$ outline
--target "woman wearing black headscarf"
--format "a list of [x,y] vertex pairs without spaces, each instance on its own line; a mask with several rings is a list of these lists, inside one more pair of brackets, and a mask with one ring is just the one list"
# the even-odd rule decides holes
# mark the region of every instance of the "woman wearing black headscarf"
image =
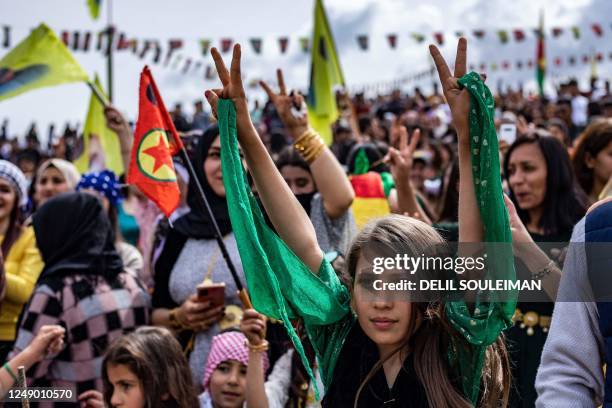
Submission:
[[148,311],[149,297],[141,285],[129,274],[124,272],[121,259],[115,250],[113,229],[100,201],[96,197],[83,193],[65,193],[48,200],[34,215],[33,223],[37,244],[45,265],[32,296],[24,312],[13,352],[15,354],[25,349],[43,325],[56,324],[66,328],[66,344],[61,352],[42,361],[31,368],[28,377],[35,386],[74,386],[78,394],[91,389],[102,390],[100,367],[106,346],[124,333],[148,323]]
[[[190,365],[196,384],[201,384],[212,337],[220,332],[221,326],[238,324],[230,318],[238,316],[240,302],[235,284],[215,239],[213,224],[206,210],[199,202],[197,189],[194,182],[190,182],[187,201],[191,211],[179,218],[168,232],[159,256],[154,264],[153,323],[171,328],[180,332],[180,339],[183,345],[190,354]],[[220,146],[219,129],[214,126],[207,130],[199,140],[192,160],[194,169],[212,210],[230,256],[245,285],[243,272],[229,217],[221,171]],[[196,293],[196,285],[204,282],[225,283],[225,306],[213,307],[204,302],[199,302]]]

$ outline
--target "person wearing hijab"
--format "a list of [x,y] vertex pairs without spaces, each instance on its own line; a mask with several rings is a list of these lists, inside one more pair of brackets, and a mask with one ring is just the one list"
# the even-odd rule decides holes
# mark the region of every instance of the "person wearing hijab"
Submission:
[[45,265],[22,318],[12,356],[24,350],[43,325],[58,324],[66,328],[66,343],[60,353],[48,357],[31,368],[27,374],[31,386],[42,387],[73,387],[77,395],[92,389],[103,390],[100,368],[105,350],[110,343],[123,334],[149,322],[149,296],[135,278],[124,271],[123,263],[115,248],[115,234],[100,201],[91,195],[83,193],[66,193],[48,200],[33,216],[33,225],[37,243]]
[[31,226],[25,227],[23,223],[23,210],[27,201],[27,182],[25,176],[17,166],[5,160],[0,160],[0,232],[1,252],[4,260],[3,265],[5,276],[5,297],[0,303],[0,362],[4,361],[12,348],[16,335],[17,322],[24,305],[28,302],[40,273],[43,267],[43,263],[36,245],[34,232]]
[[33,198],[36,208],[40,207],[49,199],[61,193],[74,191],[80,179],[80,174],[76,168],[72,163],[62,159],[54,158],[46,161],[39,167],[36,176]]
[[76,188],[77,191],[82,191],[93,195],[99,198],[109,218],[113,231],[115,231],[115,247],[123,262],[125,271],[132,273],[137,278],[144,282],[142,278],[144,263],[142,256],[136,247],[125,241],[119,227],[119,214],[122,197],[120,185],[115,174],[109,170],[104,170],[100,172],[90,172],[83,175]]
[[[200,204],[195,183],[191,180],[188,187],[187,203],[191,210],[173,222],[173,227],[169,229],[158,256],[154,264],[154,290],[152,298],[153,313],[152,318],[154,324],[168,327],[180,333],[179,338],[186,351],[190,351],[190,365],[196,384],[201,384],[212,338],[224,328],[239,324],[237,316],[241,314],[240,301],[237,295],[237,288],[217,243],[213,224],[205,208]],[[244,285],[243,270],[229,216],[221,172],[219,127],[213,126],[202,135],[195,150],[193,164],[197,178],[201,184],[217,223],[231,259]],[[203,282],[225,283],[225,306],[213,307],[209,303],[198,301],[195,287]]]

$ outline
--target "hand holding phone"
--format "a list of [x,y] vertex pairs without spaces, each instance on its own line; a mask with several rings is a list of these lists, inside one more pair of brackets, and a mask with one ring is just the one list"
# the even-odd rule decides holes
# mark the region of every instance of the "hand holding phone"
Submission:
[[202,302],[206,301],[210,301],[211,307],[217,307],[225,305],[225,283],[203,283],[197,286],[198,301]]

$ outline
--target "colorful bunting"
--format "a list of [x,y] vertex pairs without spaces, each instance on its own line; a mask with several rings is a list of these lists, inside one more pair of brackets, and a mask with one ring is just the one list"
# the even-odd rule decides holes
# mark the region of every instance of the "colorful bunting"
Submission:
[[395,49],[397,44],[397,35],[395,34],[388,34],[387,37],[388,42],[391,49]]
[[224,38],[222,39],[221,40],[221,50],[223,53],[227,53],[231,49],[233,44],[233,40],[230,38]]
[[83,44],[83,51],[88,51],[90,45],[92,34],[90,31],[87,31],[85,35],[84,41]]
[[62,31],[61,36],[62,41],[67,48],[69,45],[69,39],[70,33],[67,31]]
[[309,43],[310,39],[307,37],[301,37],[299,40],[301,49],[303,53],[308,53],[310,48]]
[[72,49],[76,51],[80,50],[79,49],[80,32],[76,31],[74,33],[73,31],[73,36]]
[[155,52],[153,60],[154,63],[157,64],[160,62],[161,58],[161,46],[159,42],[157,41],[156,40],[154,44],[155,46]]
[[168,49],[166,55],[164,66],[167,66],[174,52],[179,49],[183,47],[183,40],[179,39],[170,39],[168,43]]
[[515,29],[513,32],[515,41],[518,42],[522,42],[525,38],[525,34],[523,30],[519,29]]
[[359,46],[361,50],[365,51],[368,49],[369,45],[369,39],[367,35],[359,35],[357,38]]
[[412,33],[411,35],[414,40],[419,43],[421,43],[425,40],[425,36],[421,34],[417,33]]
[[475,30],[474,29],[473,34],[477,39],[481,39],[484,38],[485,34],[485,31],[483,30]]
[[581,35],[581,33],[579,27],[575,26],[572,27],[572,32],[575,39],[579,39]]
[[183,68],[182,73],[185,74],[187,73],[192,63],[192,59],[191,58],[187,58],[185,62],[185,64]]
[[553,27],[552,30],[552,36],[555,38],[557,38],[563,34],[563,29],[559,27]]
[[200,39],[199,42],[202,56],[207,56],[208,52],[211,42],[209,39]]
[[285,53],[287,49],[289,40],[288,37],[280,37],[278,40],[281,54],[285,54]]
[[262,39],[260,38],[252,38],[250,41],[254,52],[257,54],[259,54],[261,53],[262,43]]
[[7,25],[4,25],[3,28],[3,35],[4,37],[2,45],[5,48],[9,48],[10,46],[10,35],[11,27]]
[[505,30],[500,30],[497,32],[500,42],[503,44],[507,43],[509,39],[508,34]]
[[594,33],[597,37],[601,37],[603,34],[603,29],[601,25],[597,23],[595,23],[591,25],[591,27]]
[[434,37],[438,45],[441,46],[444,44],[444,34],[441,32],[436,32],[438,33],[434,33]]

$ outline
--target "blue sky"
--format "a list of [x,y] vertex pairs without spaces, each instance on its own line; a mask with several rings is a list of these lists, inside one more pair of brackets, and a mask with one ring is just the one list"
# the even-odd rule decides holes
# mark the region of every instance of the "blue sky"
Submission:
[[[469,60],[475,63],[533,58],[535,51],[535,40],[531,31],[523,43],[500,44],[495,33],[497,29],[532,28],[537,27],[539,10],[545,10],[546,26],[570,27],[578,24],[584,33],[578,42],[568,33],[546,43],[551,66],[553,58],[602,51],[607,56],[612,50],[610,39],[612,35],[612,2],[604,0],[518,0],[510,2],[502,0],[422,1],[380,0],[324,0],[335,37],[346,81],[352,87],[389,81],[427,69],[430,64],[426,43],[418,44],[409,37],[411,32],[421,32],[432,42],[432,32],[443,31],[448,41],[442,52],[453,59],[456,31],[488,30],[485,40],[479,41],[469,36]],[[222,1],[196,0],[113,0],[113,24],[130,36],[166,40],[173,37],[185,39],[184,56],[200,57],[198,38],[211,38],[216,45],[221,37],[230,37],[243,43],[243,70],[247,79],[274,78],[275,67],[284,68],[288,86],[305,88],[308,82],[309,56],[299,50],[298,37],[311,35],[313,0],[226,0]],[[54,121],[62,129],[66,120],[84,122],[90,93],[84,84],[70,84],[34,91],[0,103],[0,121],[8,116],[10,134],[23,133],[33,120],[38,121],[40,133],[46,133],[47,124]],[[104,4],[100,19],[94,22],[89,16],[85,0],[0,0],[0,25],[11,24],[13,44],[25,37],[31,28],[43,21],[56,30],[101,30],[107,22],[107,8]],[[193,101],[202,97],[204,90],[219,85],[214,81],[206,81],[202,75],[182,75],[180,71],[153,65],[152,69],[167,105],[182,101],[189,113]],[[115,104],[133,120],[137,114],[138,77],[144,62],[127,51],[115,57]],[[534,70],[489,72],[489,84],[494,87],[500,79],[506,84],[516,84],[521,80],[528,89],[533,87]],[[105,59],[97,52],[80,53],[74,55],[90,74],[98,73],[106,83]],[[550,68],[549,77],[552,83],[573,76],[587,78],[591,68],[582,64],[572,67]],[[262,55],[254,55],[248,42],[250,37],[262,37],[264,42]],[[359,49],[356,38],[361,33],[370,35],[370,49],[365,53]],[[277,38],[284,35],[290,36],[289,49],[285,55],[279,54]],[[596,39],[589,27],[596,21],[604,27],[604,38]],[[398,33],[398,48],[390,51],[386,38],[387,33]],[[599,75],[610,77],[612,62],[598,65]],[[250,99],[262,99],[261,91],[248,89]],[[428,89],[431,79],[424,79],[417,85]],[[407,91],[418,83],[406,84]]]

